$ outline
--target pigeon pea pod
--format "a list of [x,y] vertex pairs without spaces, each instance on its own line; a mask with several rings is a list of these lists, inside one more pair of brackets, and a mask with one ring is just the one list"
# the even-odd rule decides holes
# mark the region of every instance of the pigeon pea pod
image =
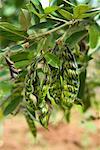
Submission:
[[64,106],[64,105],[66,106],[74,102],[77,97],[78,92],[79,88],[79,80],[78,69],[76,61],[74,56],[71,51],[70,51],[68,47],[64,46],[61,49],[57,48],[54,52],[58,57],[61,61],[62,62],[60,67],[57,71],[55,68],[51,68],[52,76],[52,86],[50,90],[50,93],[53,98],[54,98],[56,103],[61,105]]
[[[45,63],[44,59],[38,60],[40,59],[36,59],[36,61],[30,65],[28,73],[26,77],[25,84],[25,96],[26,106],[25,106],[29,111],[33,117],[33,120],[36,121],[40,122],[43,127],[47,128],[49,120],[50,114],[50,107],[47,100],[47,94],[49,87],[50,82],[49,81],[49,75],[48,77],[49,72],[49,68],[47,64]],[[27,120],[31,123],[30,119],[29,117],[29,121],[27,115]],[[32,125],[31,126],[32,128]],[[34,125],[33,126],[34,128]]]

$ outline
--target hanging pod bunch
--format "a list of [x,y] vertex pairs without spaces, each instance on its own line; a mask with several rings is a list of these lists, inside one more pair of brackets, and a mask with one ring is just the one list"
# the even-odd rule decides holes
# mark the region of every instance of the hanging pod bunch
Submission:
[[76,100],[79,88],[79,78],[78,67],[74,56],[70,49],[66,46],[64,45],[63,47],[59,48],[57,44],[56,47],[53,52],[59,59],[61,63],[59,64],[61,64],[58,70],[54,70],[56,69],[52,67],[51,69],[52,75],[52,82],[53,80],[51,87],[50,92],[56,103],[65,108],[68,106],[69,106],[74,103],[75,99]]
[[[66,108],[71,106],[74,102],[77,97],[78,92],[79,88],[79,79],[77,63],[76,64],[75,58],[71,51],[68,47],[64,45],[60,47],[56,44],[54,48],[49,50],[45,53],[42,54],[34,59],[32,64],[29,67],[28,73],[25,80],[25,88],[24,92],[25,100],[25,109],[24,113],[26,117],[26,119],[32,132],[35,137],[36,135],[36,129],[34,120],[40,122],[43,127],[47,128],[51,112],[52,100],[58,105],[62,108],[66,109]],[[55,63],[57,59],[59,65],[55,65],[55,64],[51,58],[55,58]],[[48,57],[53,56],[50,58]]]

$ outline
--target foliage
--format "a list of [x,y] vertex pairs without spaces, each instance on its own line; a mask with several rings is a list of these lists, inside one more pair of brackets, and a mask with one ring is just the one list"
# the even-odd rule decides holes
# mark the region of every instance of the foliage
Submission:
[[18,17],[19,21],[17,22],[17,26],[10,24],[12,23],[5,22],[4,15],[0,24],[0,28],[1,34],[0,38],[1,40],[0,59],[1,63],[0,68],[0,91],[1,89],[0,98],[1,96],[0,104],[3,115],[6,116],[10,114],[15,114],[21,111],[24,115],[34,136],[36,136],[36,129],[35,122],[39,122],[43,127],[48,128],[48,124],[52,110],[52,109],[57,108],[61,109],[65,114],[68,121],[69,119],[71,107],[75,104],[80,104],[85,111],[88,107],[85,98],[84,94],[86,85],[87,69],[88,63],[92,58],[92,54],[99,49],[98,43],[99,39],[99,30],[98,19],[100,8],[92,8],[92,6],[85,4],[72,3],[66,0],[50,0],[50,7],[43,8],[39,0],[31,0],[21,9]]

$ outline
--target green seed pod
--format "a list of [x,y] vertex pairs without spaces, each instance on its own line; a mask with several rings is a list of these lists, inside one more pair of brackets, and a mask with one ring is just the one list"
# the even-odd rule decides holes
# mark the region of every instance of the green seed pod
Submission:
[[[40,59],[42,60],[38,59],[37,59],[30,65],[28,74],[27,74],[25,82],[25,94],[24,94],[26,102],[25,105],[26,105],[25,107],[29,109],[30,109],[31,113],[31,114],[34,118],[34,120],[39,121],[43,127],[47,128],[50,115],[50,111],[49,106],[46,99],[47,99],[47,93],[49,89],[49,83],[50,85],[49,79],[49,75],[48,77],[49,72],[49,68],[47,64],[44,62],[44,58]],[[32,94],[35,98],[36,96],[36,98],[35,102],[32,98]]]
[[73,103],[75,100],[77,96],[79,88],[79,80],[78,69],[76,61],[74,56],[71,51],[70,51],[68,47],[64,46],[61,49],[57,48],[55,49],[57,50],[53,52],[58,56],[58,57],[61,61],[62,63],[59,69],[54,69],[56,68],[51,67],[51,70],[52,82],[50,90],[50,95],[52,96],[56,103],[64,106],[65,104],[66,106],[70,103]]
[[36,133],[37,133],[36,127],[34,121],[34,120],[31,115],[30,116],[27,110],[25,110],[24,113],[26,120],[32,133],[34,137],[36,137]]

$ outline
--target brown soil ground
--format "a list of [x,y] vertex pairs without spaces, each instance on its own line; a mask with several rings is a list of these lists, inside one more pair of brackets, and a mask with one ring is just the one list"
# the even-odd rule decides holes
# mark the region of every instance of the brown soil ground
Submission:
[[[0,142],[0,150],[100,150],[100,120],[96,120],[92,122],[85,123],[81,123],[79,116],[78,116],[74,114],[74,116],[69,124],[64,121],[58,121],[60,122],[53,125],[49,125],[49,129],[48,130],[41,128],[43,127],[38,127],[38,134],[37,139],[34,139],[30,133],[24,117],[20,116],[18,116],[11,118],[6,119],[4,123],[4,131],[3,136]],[[76,119],[77,117],[77,121]]]

